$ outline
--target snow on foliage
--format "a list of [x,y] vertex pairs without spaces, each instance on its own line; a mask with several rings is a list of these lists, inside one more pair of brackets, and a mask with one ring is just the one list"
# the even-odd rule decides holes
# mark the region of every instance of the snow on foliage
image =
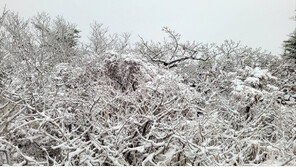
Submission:
[[45,14],[41,14],[27,21],[10,11],[4,11],[0,19],[0,133],[0,165],[7,165],[160,165],[271,165],[296,165],[296,148],[295,85],[295,71],[286,70],[282,59],[256,49],[252,49],[232,41],[226,41],[221,45],[192,42],[180,42],[180,35],[167,28],[162,29],[170,36],[162,43],[145,42],[143,38],[139,43],[132,45],[128,42],[129,34],[112,35],[100,24],[94,23],[89,43],[85,44],[78,43],[79,32],[74,25],[61,18],[52,19]]

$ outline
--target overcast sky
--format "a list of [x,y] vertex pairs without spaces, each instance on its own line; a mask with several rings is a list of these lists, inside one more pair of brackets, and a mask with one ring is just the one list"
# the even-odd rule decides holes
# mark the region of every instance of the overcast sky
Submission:
[[86,40],[90,30],[90,24],[96,21],[103,24],[108,27],[111,32],[116,33],[128,32],[132,34],[132,41],[138,40],[138,34],[148,40],[162,40],[164,35],[161,31],[162,26],[167,26],[172,29],[181,34],[183,39],[188,40],[195,40],[199,42],[221,43],[226,39],[231,39],[236,41],[240,41],[244,44],[255,48],[260,47],[275,54],[282,53],[282,41],[287,39],[289,33],[293,32],[296,22],[290,19],[295,13],[296,0],[0,0],[1,11],[6,3],[7,9],[17,12],[23,17],[28,18],[39,12],[46,12],[52,16],[62,15],[67,20],[77,25],[78,29],[82,30],[82,39]]

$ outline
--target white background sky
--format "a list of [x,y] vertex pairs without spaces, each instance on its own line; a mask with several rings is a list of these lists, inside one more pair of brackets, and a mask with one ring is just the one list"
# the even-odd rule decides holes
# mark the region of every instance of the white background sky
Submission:
[[288,39],[288,34],[294,31],[296,22],[289,18],[296,14],[296,0],[0,0],[1,11],[6,3],[7,9],[17,12],[26,19],[40,12],[46,12],[53,17],[61,15],[67,20],[77,25],[78,29],[82,30],[82,39],[86,40],[90,30],[90,24],[96,21],[103,24],[108,27],[111,32],[116,33],[128,32],[132,34],[132,41],[138,41],[138,34],[148,40],[162,40],[164,36],[161,30],[162,26],[167,26],[172,29],[181,34],[183,39],[188,40],[195,40],[199,42],[210,42],[220,43],[227,39],[231,39],[236,41],[240,41],[244,44],[255,48],[260,47],[265,50],[271,51],[274,55],[282,53],[282,41]]

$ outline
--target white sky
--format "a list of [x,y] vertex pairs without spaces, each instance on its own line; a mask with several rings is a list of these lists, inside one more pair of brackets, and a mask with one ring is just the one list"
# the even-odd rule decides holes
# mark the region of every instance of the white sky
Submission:
[[288,34],[294,31],[296,22],[290,19],[296,12],[296,0],[0,0],[1,11],[6,3],[7,9],[17,12],[22,16],[26,18],[33,16],[38,12],[46,12],[52,16],[62,15],[67,20],[77,25],[78,29],[82,30],[82,36],[83,40],[87,39],[90,29],[90,24],[96,21],[103,24],[108,27],[111,32],[115,33],[128,32],[132,34],[132,41],[138,41],[138,34],[148,40],[162,40],[164,36],[161,30],[163,26],[167,26],[172,29],[181,34],[183,39],[188,40],[195,40],[199,42],[210,42],[220,43],[227,39],[231,39],[236,41],[240,41],[244,44],[254,48],[261,47],[266,50],[270,51],[274,54],[282,53],[282,41],[288,39]]

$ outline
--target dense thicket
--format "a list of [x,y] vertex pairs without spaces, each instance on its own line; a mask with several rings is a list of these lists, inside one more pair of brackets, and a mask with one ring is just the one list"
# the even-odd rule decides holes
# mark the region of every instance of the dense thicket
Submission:
[[170,37],[162,42],[146,42],[143,38],[136,44],[129,43],[129,34],[110,34],[101,24],[93,23],[89,43],[79,43],[79,30],[72,24],[59,17],[54,20],[44,13],[27,20],[23,19],[13,12],[4,11],[0,20],[0,164],[21,165],[232,165],[271,164],[296,165],[296,104],[296,75],[280,57],[227,40],[222,45],[193,42],[180,42],[180,35],[167,28],[162,29]]

